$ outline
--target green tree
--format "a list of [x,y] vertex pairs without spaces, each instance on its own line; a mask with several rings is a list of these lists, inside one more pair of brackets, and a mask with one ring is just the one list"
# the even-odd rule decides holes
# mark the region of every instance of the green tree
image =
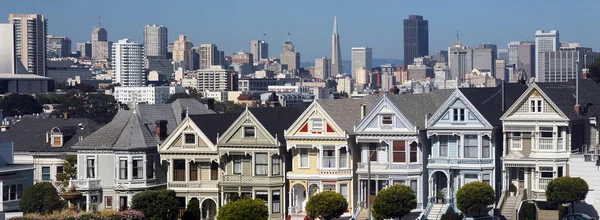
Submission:
[[179,201],[177,200],[175,191],[171,190],[148,190],[137,194],[133,197],[131,209],[142,211],[148,219],[177,219],[179,210]]
[[196,220],[200,219],[201,215],[201,211],[199,207],[200,206],[199,201],[200,200],[194,199],[193,199],[188,203],[187,208],[182,219],[187,220],[192,220],[192,219]]
[[179,92],[181,93],[176,93],[172,94],[166,102],[167,103],[171,103],[180,98],[191,98],[190,95],[184,92]]
[[586,181],[578,177],[572,177],[566,176],[564,177],[560,177],[552,180],[547,184],[546,194],[548,202],[557,204],[561,204],[570,203],[572,208],[572,213],[574,213],[574,203],[585,199],[589,190],[589,187]]
[[589,70],[589,76],[597,81],[600,81],[600,57],[599,57],[592,63],[587,65],[587,67]]
[[490,205],[494,204],[495,200],[495,193],[493,189],[489,184],[482,182],[471,182],[461,187],[457,192],[457,208],[467,215],[477,212],[478,216],[481,216],[481,211],[485,209]]
[[238,200],[234,202],[230,202],[221,207],[218,212],[217,219],[218,220],[264,220],[269,218],[268,208],[263,200],[259,199],[252,199],[244,198]]
[[411,212],[411,210],[415,209],[417,205],[416,197],[411,187],[402,185],[394,185],[381,191],[377,194],[373,203],[373,217],[376,219],[400,219]]
[[65,112],[71,117],[82,118],[87,118],[93,120],[98,123],[104,124],[110,122],[116,114],[118,110],[118,104],[112,95],[98,94],[86,94],[84,95],[74,95],[70,96],[63,101],[58,109],[53,114],[58,117],[62,117]]
[[56,178],[63,190],[67,189],[66,188],[69,184],[69,180],[75,179],[77,176],[77,169],[76,165],[77,161],[77,156],[75,155],[67,155],[64,163],[63,164],[63,172],[56,175]]
[[227,102],[215,102],[215,110],[216,112],[225,113],[238,113],[244,111],[244,110],[246,106],[242,104],[237,104],[233,102],[229,101],[225,101]]
[[342,194],[338,193],[334,191],[324,191],[310,196],[306,205],[306,211],[308,216],[314,219],[318,217],[322,219],[327,220],[338,218],[346,211],[348,207],[348,203]]
[[67,205],[65,201],[61,199],[55,187],[51,183],[47,182],[42,182],[25,188],[22,197],[20,198],[19,205],[20,209],[25,213],[35,213],[48,214],[54,211],[60,210]]
[[3,117],[10,117],[18,115],[25,115],[37,113],[41,113],[43,109],[42,105],[32,96],[25,94],[13,93],[3,98],[1,105],[0,103],[2,111]]
[[531,202],[527,202],[525,203],[524,203],[520,210],[519,214],[518,212],[519,218],[519,219],[524,220],[536,220],[537,218],[537,209],[535,203]]

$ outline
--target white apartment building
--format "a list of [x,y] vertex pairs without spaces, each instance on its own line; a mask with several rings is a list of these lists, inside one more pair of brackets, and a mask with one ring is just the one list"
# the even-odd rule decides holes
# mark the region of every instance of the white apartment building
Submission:
[[211,66],[207,69],[202,69],[197,71],[197,76],[196,76],[198,83],[196,87],[198,91],[203,91],[207,90],[214,91],[230,91],[235,90],[235,87],[237,87],[237,77],[232,71],[225,69],[221,66]]
[[167,28],[161,25],[157,25],[146,25],[144,28],[144,49],[147,56],[153,56],[165,58],[167,53],[168,42],[167,37]]
[[9,14],[9,23],[14,25],[14,33],[15,50],[18,59],[20,59],[27,71],[36,75],[45,76],[46,66],[46,52],[47,48],[46,44],[47,26],[44,15],[38,14]]
[[354,84],[352,78],[346,77],[340,77],[336,79],[337,85],[337,92],[342,93],[342,92],[346,92],[347,94],[351,94],[354,89]]
[[326,57],[323,57],[315,59],[315,73],[313,77],[316,78],[321,79],[325,79],[329,78],[330,74],[330,62],[328,58]]
[[124,87],[139,87],[144,86],[146,82],[145,65],[144,61],[145,57],[144,49],[142,44],[136,43],[128,39],[123,39],[113,44],[112,49],[112,65],[111,65],[113,74],[112,77],[113,84],[119,84]]
[[162,104],[166,102],[172,94],[186,92],[185,88],[180,86],[143,86],[139,87],[116,87],[113,94],[116,100],[123,103],[130,104],[136,103],[157,104]]
[[549,32],[545,32],[542,30],[537,30],[535,34],[535,65],[536,63],[535,72],[535,77],[537,77],[539,73],[540,67],[536,64],[539,64],[539,57],[541,52],[554,52],[558,51],[560,47],[559,34],[558,30],[552,30]]

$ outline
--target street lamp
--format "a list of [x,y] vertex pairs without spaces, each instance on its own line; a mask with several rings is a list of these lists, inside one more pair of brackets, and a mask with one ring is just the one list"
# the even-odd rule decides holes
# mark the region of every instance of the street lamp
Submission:
[[388,148],[388,144],[384,141],[381,141],[375,148],[375,150],[371,151],[371,145],[368,145],[369,147],[368,170],[367,176],[367,207],[368,213],[367,217],[370,219],[371,219],[370,200],[370,191],[371,171],[371,159],[372,155],[378,151],[384,151]]

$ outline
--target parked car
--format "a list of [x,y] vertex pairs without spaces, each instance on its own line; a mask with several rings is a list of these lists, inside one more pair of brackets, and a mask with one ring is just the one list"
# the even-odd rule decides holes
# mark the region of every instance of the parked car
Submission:
[[585,214],[581,213],[576,213],[574,214],[569,214],[562,218],[561,220],[596,220],[596,219],[589,216]]

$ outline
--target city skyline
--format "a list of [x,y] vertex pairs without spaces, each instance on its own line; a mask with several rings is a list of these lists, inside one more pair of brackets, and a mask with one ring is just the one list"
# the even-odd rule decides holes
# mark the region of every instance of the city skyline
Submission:
[[[445,50],[454,40],[456,31],[460,32],[461,40],[471,48],[484,43],[498,44],[498,48],[507,48],[508,41],[517,40],[534,40],[536,30],[559,29],[563,41],[578,42],[597,51],[600,45],[594,38],[600,31],[593,29],[583,29],[579,27],[593,27],[599,19],[588,13],[582,13],[577,16],[567,16],[565,12],[578,10],[583,6],[589,7],[600,6],[600,2],[588,1],[578,5],[570,4],[547,4],[541,5],[530,2],[511,1],[507,2],[471,2],[467,4],[457,5],[450,2],[437,2],[434,7],[426,7],[415,2],[405,2],[383,1],[376,4],[354,1],[350,4],[354,8],[366,11],[380,11],[381,7],[398,8],[392,13],[369,17],[355,16],[355,10],[335,8],[337,1],[325,2],[310,16],[301,16],[297,13],[287,13],[289,10],[275,10],[288,7],[286,3],[276,2],[265,4],[259,4],[242,1],[225,2],[184,2],[190,7],[176,8],[163,7],[158,4],[144,4],[143,10],[129,10],[143,1],[118,2],[109,0],[91,10],[73,10],[77,8],[93,7],[89,2],[50,2],[38,0],[30,0],[18,2],[11,2],[0,11],[7,18],[10,13],[42,13],[48,21],[48,34],[69,37],[74,44],[91,40],[90,32],[97,23],[100,14],[102,26],[108,31],[109,42],[126,38],[143,43],[143,27],[151,23],[169,27],[169,42],[175,41],[179,34],[185,34],[194,45],[205,44],[216,44],[230,55],[244,48],[249,51],[249,41],[253,39],[264,39],[268,44],[279,45],[286,41],[288,31],[297,51],[303,54],[302,61],[313,61],[316,57],[329,56],[331,44],[331,17],[337,16],[339,29],[343,36],[340,40],[342,57],[350,57],[351,47],[366,46],[373,48],[375,58],[403,59],[403,34],[402,21],[410,14],[421,15],[429,21],[430,38],[429,55],[433,54],[438,50]],[[253,15],[255,19],[235,19],[240,16],[229,16],[221,13],[227,9],[229,15],[239,15],[255,9],[267,11],[266,15]],[[295,5],[294,10],[299,11],[310,9],[311,1],[301,5]],[[220,16],[219,22],[207,22],[212,20],[206,18]],[[456,14],[466,16],[448,16],[448,9]],[[270,48],[270,54],[277,54],[277,48]],[[490,12],[480,8],[490,8],[494,12],[490,17]],[[65,11],[70,12],[69,16],[65,16]],[[187,22],[193,17],[194,23]]]

